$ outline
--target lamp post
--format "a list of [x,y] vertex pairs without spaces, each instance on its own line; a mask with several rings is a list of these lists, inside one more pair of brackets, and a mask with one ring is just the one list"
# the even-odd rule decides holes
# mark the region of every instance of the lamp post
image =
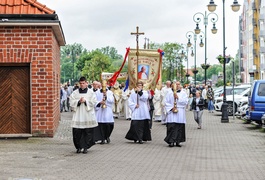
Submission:
[[209,67],[209,65],[207,65],[207,27],[209,18],[211,15],[211,18],[210,19],[213,24],[213,28],[211,30],[213,34],[216,34],[217,32],[216,25],[215,27],[217,20],[218,22],[218,15],[215,13],[210,12],[212,13],[207,14],[206,10],[204,14],[200,12],[197,12],[193,17],[193,19],[196,24],[195,33],[198,34],[202,31],[201,30],[199,27],[199,24],[203,18],[203,22],[205,29],[205,36],[204,40],[205,44],[205,61],[203,66],[202,67],[205,71],[205,84],[206,86],[207,77],[206,79],[207,74],[207,70]]
[[[226,60],[223,64],[223,74],[224,92],[223,97],[222,112],[221,122],[224,123],[228,123],[229,121],[227,109],[228,105],[226,101]],[[223,0],[223,58],[227,57],[226,56],[225,36],[225,0]],[[214,0],[211,0],[208,6],[208,10],[211,12],[214,12],[216,10],[216,6],[217,6],[214,2]],[[233,4],[231,6],[233,11],[235,12],[239,11],[240,7],[240,6],[237,1],[238,0],[234,0]]]
[[192,46],[192,43],[190,41],[192,37],[194,41],[194,55],[195,53],[194,62],[194,70],[193,70],[195,82],[195,87],[196,85],[196,75],[198,72],[198,70],[196,68],[196,49],[197,35],[199,35],[200,40],[200,47],[203,47],[204,45],[203,41],[202,40],[204,37],[204,35],[200,35],[202,32],[201,30],[200,34],[197,34],[192,31],[188,31],[186,34],[186,37],[188,40],[187,46],[190,47]]

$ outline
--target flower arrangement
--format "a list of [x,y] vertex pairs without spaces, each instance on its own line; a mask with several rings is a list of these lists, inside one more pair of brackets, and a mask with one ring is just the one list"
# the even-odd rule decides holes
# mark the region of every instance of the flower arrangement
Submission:
[[203,69],[207,69],[211,66],[208,64],[201,64],[201,66]]
[[221,64],[224,64],[224,62],[227,63],[229,63],[231,59],[233,59],[233,57],[232,57],[229,55],[228,55],[224,57],[221,55],[220,55],[216,57]]
[[193,69],[192,71],[195,75],[196,73],[197,75],[198,71],[197,69]]

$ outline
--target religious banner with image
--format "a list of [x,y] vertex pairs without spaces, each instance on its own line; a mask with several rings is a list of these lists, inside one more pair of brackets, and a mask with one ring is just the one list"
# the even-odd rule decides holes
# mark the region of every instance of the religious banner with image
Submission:
[[162,51],[160,50],[140,49],[139,48],[138,64],[137,62],[137,58],[136,54],[137,50],[135,49],[130,49],[130,51],[128,57],[128,67],[129,85],[129,89],[132,89],[136,87],[137,80],[140,81],[144,82],[145,89],[150,89],[154,90],[158,86],[162,86],[161,78],[160,78],[162,70]]

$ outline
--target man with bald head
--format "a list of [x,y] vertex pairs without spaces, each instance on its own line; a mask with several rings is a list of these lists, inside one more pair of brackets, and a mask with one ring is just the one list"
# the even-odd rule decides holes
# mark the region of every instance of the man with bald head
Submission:
[[98,82],[97,81],[93,81],[92,85],[93,89],[92,89],[95,93],[98,89]]

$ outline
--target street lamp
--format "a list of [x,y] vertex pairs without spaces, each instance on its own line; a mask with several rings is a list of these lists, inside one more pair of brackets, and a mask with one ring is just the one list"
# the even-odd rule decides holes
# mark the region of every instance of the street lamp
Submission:
[[[229,121],[227,109],[228,105],[226,101],[226,62],[224,62],[223,65],[223,80],[224,86],[223,90],[224,92],[223,97],[222,112],[221,122],[224,123],[228,123]],[[225,36],[225,0],[223,0],[223,58],[227,57],[226,56]],[[211,0],[208,6],[208,10],[211,12],[214,12],[216,9],[216,5],[213,0]],[[234,0],[233,4],[231,6],[233,11],[235,12],[239,11],[240,7],[240,6],[237,1],[238,0]]]
[[197,35],[199,35],[200,41],[200,47],[203,47],[204,45],[203,41],[202,40],[204,37],[204,35],[201,35],[201,33],[203,33],[204,32],[200,32],[200,34],[198,34],[197,34],[192,31],[188,31],[186,34],[186,37],[188,40],[187,46],[190,47],[191,47],[192,44],[190,40],[193,38],[194,42],[194,55],[195,53],[194,62],[194,70],[193,70],[195,82],[195,87],[196,85],[196,75],[198,72],[198,70],[196,68],[196,47]]
[[205,46],[205,61],[203,66],[202,67],[205,71],[205,84],[206,86],[207,76],[207,70],[209,66],[208,64],[207,66],[207,29],[209,17],[211,16],[211,18],[210,19],[213,24],[213,28],[211,30],[213,34],[216,34],[217,32],[216,23],[218,20],[218,16],[217,14],[212,12],[208,14],[207,13],[205,10],[205,14],[201,13],[202,12],[197,12],[193,17],[193,19],[196,24],[195,33],[198,34],[202,31],[201,30],[199,27],[199,24],[203,18],[203,22],[205,29],[205,40],[204,38]]

